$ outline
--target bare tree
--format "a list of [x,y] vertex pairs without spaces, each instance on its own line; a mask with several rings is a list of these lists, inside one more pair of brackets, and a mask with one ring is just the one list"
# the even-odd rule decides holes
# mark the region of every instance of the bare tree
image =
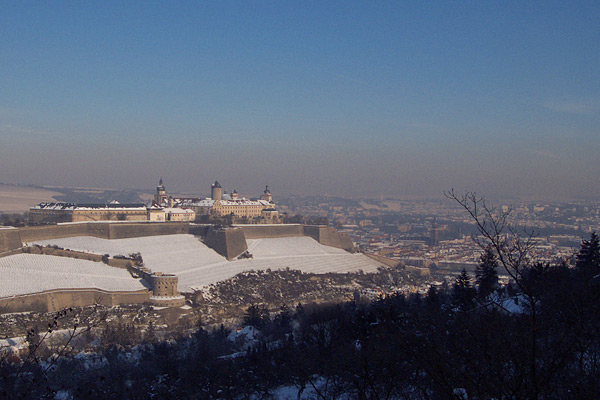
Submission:
[[534,231],[530,231],[525,228],[519,230],[508,221],[512,209],[504,211],[487,203],[483,197],[479,197],[475,192],[468,192],[459,196],[453,189],[444,193],[446,197],[456,202],[469,214],[475,225],[478,235],[474,235],[473,239],[485,252],[488,248],[492,250],[500,266],[514,281],[527,304],[527,316],[523,331],[526,335],[528,361],[526,366],[529,383],[526,396],[531,399],[538,399],[545,384],[553,377],[552,373],[548,374],[541,374],[539,362],[540,353],[538,339],[539,322],[538,317],[539,293],[536,289],[535,281],[532,277],[532,271],[536,271],[536,263],[531,251],[535,248],[535,241],[536,235]]

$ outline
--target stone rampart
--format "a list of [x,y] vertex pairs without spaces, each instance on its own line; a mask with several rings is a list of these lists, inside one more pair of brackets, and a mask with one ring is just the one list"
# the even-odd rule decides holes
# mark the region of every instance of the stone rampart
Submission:
[[79,236],[88,236],[88,224],[82,223],[75,223],[71,224],[65,224],[27,227],[18,228],[20,233],[20,240],[23,242],[30,242],[34,241],[52,239]]
[[100,304],[108,306],[113,306],[121,304],[137,304],[148,303],[150,298],[151,292],[145,289],[137,291],[117,292],[111,292],[92,288],[87,289],[60,289],[48,291],[40,293],[16,296],[0,299],[0,313],[32,311],[50,312],[69,307],[82,307],[96,304]]
[[283,237],[305,236],[304,232],[303,225],[299,224],[275,224],[271,225],[261,224],[254,224],[252,225],[234,225],[234,227],[240,228],[243,232],[246,239],[276,238]]
[[394,267],[398,266],[400,263],[400,261],[382,256],[376,255],[374,254],[364,253],[366,256],[377,261],[387,266]]
[[0,230],[0,253],[8,252],[22,247],[20,234],[18,229],[14,228],[4,228]]
[[189,234],[189,223],[185,222],[158,222],[154,223],[150,222],[145,222],[143,223],[119,223],[107,224],[109,228],[109,232],[108,239],[115,239],[128,238],[148,236],[179,234]]
[[421,276],[430,276],[431,274],[430,269],[427,267],[420,267],[406,266],[405,269],[407,271],[413,272],[418,274]]
[[233,228],[226,228],[222,229],[214,228],[209,229],[204,242],[208,247],[210,247],[218,253],[230,260],[240,255],[248,249],[245,234],[243,230],[237,227]]
[[[38,226],[18,228],[17,230],[20,235],[20,242],[28,242],[77,236],[92,236],[107,239],[114,239],[161,235],[178,234],[185,234],[189,233],[189,224],[184,222],[156,222],[126,223],[118,222],[114,223],[104,222],[83,222],[79,223],[66,223],[54,225]],[[0,238],[0,247],[2,243]]]
[[[23,253],[48,255],[86,260],[96,262],[104,262],[103,255],[71,250],[55,248],[51,246],[35,246],[24,247],[22,250]],[[119,258],[109,258],[105,261],[107,265],[112,267],[124,269],[131,267],[134,263],[132,260]]]
[[204,237],[208,234],[209,228],[213,227],[211,226],[213,225],[203,224],[190,224],[189,229],[189,233],[193,235]]
[[23,248],[23,253],[49,255],[63,257],[73,258],[87,260],[96,262],[100,262],[103,260],[101,255],[71,250],[59,249],[51,247],[31,246]]
[[321,244],[328,246],[339,248],[349,251],[353,250],[354,246],[352,241],[348,234],[337,232],[334,228],[324,225],[304,225],[304,235],[309,236],[316,240]]

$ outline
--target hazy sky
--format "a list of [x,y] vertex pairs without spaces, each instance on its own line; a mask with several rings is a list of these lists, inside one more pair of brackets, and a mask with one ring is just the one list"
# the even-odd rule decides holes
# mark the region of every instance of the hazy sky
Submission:
[[217,179],[228,189],[237,188],[242,194],[257,195],[267,183],[274,193],[354,195],[439,196],[446,189],[473,190],[488,196],[525,196],[543,199],[600,195],[600,2],[458,1],[454,2],[220,1],[161,2],[0,1],[0,182],[72,186],[153,188],[162,175],[168,190],[208,193],[210,182]]

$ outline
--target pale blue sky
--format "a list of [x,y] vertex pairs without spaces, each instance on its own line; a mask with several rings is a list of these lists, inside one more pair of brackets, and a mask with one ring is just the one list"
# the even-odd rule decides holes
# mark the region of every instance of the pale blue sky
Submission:
[[0,182],[83,186],[151,188],[162,174],[168,189],[207,193],[210,182],[219,179],[226,188],[256,196],[265,183],[278,193],[353,195],[439,196],[445,188],[471,189],[483,194],[548,198],[598,196],[600,191],[600,2],[395,2],[280,1],[196,2],[0,2]]

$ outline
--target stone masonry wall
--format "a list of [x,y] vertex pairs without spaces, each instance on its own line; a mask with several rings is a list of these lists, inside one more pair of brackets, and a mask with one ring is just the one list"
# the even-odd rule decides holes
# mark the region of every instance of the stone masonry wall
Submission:
[[354,248],[351,238],[347,234],[338,232],[332,227],[316,225],[306,225],[304,228],[304,234],[311,237],[316,240],[321,244],[328,246],[339,248],[350,251]]
[[299,224],[264,225],[255,224],[253,225],[234,225],[235,227],[239,227],[244,233],[246,239],[276,238],[281,237],[287,237],[304,236],[303,225]]
[[109,232],[108,239],[114,239],[129,238],[145,236],[180,234],[189,234],[189,223],[185,222],[166,222],[146,223],[121,223],[107,224],[109,227]]
[[218,253],[230,260],[238,256],[248,249],[245,235],[243,230],[239,228],[232,228],[218,229],[210,228],[204,242],[209,247],[210,247]]
[[8,252],[17,249],[21,247],[21,240],[20,235],[18,229],[0,229],[0,253]]
[[151,223],[101,223],[91,222],[89,223],[68,223],[56,225],[39,226],[18,228],[17,230],[20,235],[20,242],[28,242],[77,236],[92,236],[107,239],[113,239],[175,234],[185,234],[189,233],[189,223],[167,223],[163,222]]
[[149,302],[151,292],[146,290],[123,292],[109,292],[97,289],[89,288],[91,289],[76,289],[54,290],[35,294],[31,294],[0,299],[0,309],[4,313],[9,312],[40,311],[44,312],[55,311],[68,307],[82,307],[97,304],[112,306],[120,304],[139,304]]

